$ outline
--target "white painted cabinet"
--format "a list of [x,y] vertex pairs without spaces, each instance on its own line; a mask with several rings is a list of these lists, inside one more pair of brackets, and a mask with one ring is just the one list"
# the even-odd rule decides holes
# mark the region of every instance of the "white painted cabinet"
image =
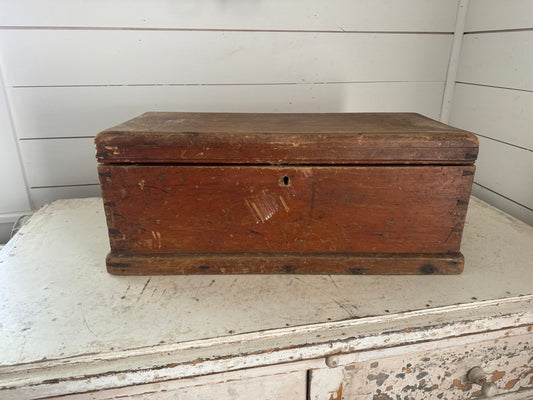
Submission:
[[[327,367],[310,371],[310,400],[348,399],[352,400],[375,399],[381,400],[410,399],[452,399],[481,398],[492,395],[505,394],[512,398],[522,398],[526,395],[533,396],[531,360],[533,353],[533,344],[527,328],[518,328],[457,338],[433,341],[421,344],[335,357],[336,366],[332,368]],[[467,378],[468,372],[477,367],[483,371],[485,382],[480,385],[472,382]]]
[[466,261],[464,273],[456,276],[326,276],[293,275],[113,276],[106,273],[104,260],[109,248],[101,198],[57,201],[40,210],[0,252],[0,399],[56,398],[69,399],[241,399],[352,400],[475,399],[484,398],[482,386],[468,381],[467,374],[473,367],[480,367],[485,375],[485,390],[499,399],[533,399],[533,228],[472,197],[462,245]]

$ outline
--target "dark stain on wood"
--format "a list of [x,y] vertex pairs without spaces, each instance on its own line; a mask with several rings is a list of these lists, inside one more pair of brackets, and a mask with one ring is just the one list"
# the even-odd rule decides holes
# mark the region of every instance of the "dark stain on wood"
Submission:
[[355,275],[361,275],[365,274],[368,270],[367,268],[350,268],[349,270],[350,274]]
[[281,268],[285,273],[290,274],[295,273],[298,269],[298,267],[294,265],[283,265]]
[[431,274],[435,274],[437,271],[436,267],[434,265],[430,264],[425,264],[420,267],[420,273],[426,275]]

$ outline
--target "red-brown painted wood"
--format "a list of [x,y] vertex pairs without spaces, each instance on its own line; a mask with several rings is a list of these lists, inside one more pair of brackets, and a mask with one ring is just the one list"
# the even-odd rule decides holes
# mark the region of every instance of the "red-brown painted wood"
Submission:
[[404,113],[350,113],[328,114],[249,114],[227,113],[147,113],[128,122],[102,132],[96,137],[97,159],[103,163],[178,163],[223,164],[456,164],[472,164],[477,157],[478,141],[471,133],[451,127],[418,114]]
[[350,274],[459,273],[463,267],[460,243],[475,168],[472,164],[477,154],[477,140],[473,135],[415,114],[249,114],[147,113],[140,117],[99,134],[96,141],[100,164],[98,169],[109,230],[111,252],[107,260],[108,271],[119,274],[220,273],[344,273]]
[[333,274],[358,275],[381,274],[385,275],[402,274],[421,274],[425,275],[436,274],[458,274],[462,272],[464,264],[463,256],[459,253],[443,254],[373,254],[351,253],[311,253],[305,254],[285,253],[207,253],[133,254],[116,254],[110,253],[107,258],[107,270],[111,273],[121,275],[137,275],[156,274],[160,275],[179,274]]

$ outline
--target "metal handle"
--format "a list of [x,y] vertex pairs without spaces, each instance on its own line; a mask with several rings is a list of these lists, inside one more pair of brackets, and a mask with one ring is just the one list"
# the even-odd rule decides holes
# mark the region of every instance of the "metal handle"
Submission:
[[487,382],[486,375],[481,367],[477,366],[469,370],[467,374],[467,378],[470,382],[481,386],[482,393],[485,397],[489,398],[490,397],[494,397],[497,393],[497,387],[495,383],[491,382]]

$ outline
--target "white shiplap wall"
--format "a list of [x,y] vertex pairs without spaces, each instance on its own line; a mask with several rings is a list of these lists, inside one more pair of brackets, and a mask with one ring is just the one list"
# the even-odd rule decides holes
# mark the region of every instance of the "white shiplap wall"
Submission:
[[477,133],[480,139],[480,152],[473,191],[477,196],[533,225],[533,0],[500,1],[496,0],[470,0],[450,119],[451,124]]

